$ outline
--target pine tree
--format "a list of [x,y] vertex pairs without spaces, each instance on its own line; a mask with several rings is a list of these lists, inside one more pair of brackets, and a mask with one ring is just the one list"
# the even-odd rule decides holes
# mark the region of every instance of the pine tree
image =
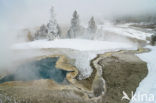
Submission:
[[91,33],[96,33],[97,29],[97,27],[93,16],[89,21],[88,24],[88,32]]
[[46,39],[48,31],[48,29],[46,25],[45,27],[44,23],[40,28],[35,34],[35,39],[38,39],[36,40],[41,39]]
[[49,40],[53,40],[57,38],[59,38],[59,34],[57,33],[59,33],[58,26],[57,22],[55,18],[54,8],[52,7],[50,11],[51,13],[51,17],[47,26],[48,28],[48,36],[47,36]]
[[79,35],[81,31],[80,23],[79,16],[76,10],[75,10],[73,14],[73,17],[71,21],[71,26],[69,30],[68,31],[68,37],[71,38],[76,38],[78,35],[79,37]]

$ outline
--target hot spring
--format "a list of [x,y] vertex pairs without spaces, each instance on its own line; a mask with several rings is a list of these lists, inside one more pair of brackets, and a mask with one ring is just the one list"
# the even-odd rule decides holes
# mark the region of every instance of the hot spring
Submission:
[[67,71],[57,68],[55,66],[58,59],[57,57],[52,58],[50,57],[30,62],[20,65],[15,72],[6,76],[1,79],[0,78],[0,83],[2,83],[12,81],[27,81],[43,79],[51,79],[59,83],[62,83],[66,78]]

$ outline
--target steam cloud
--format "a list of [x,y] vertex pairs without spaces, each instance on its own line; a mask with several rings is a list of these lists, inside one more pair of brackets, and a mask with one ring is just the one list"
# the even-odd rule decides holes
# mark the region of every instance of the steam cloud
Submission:
[[1,13],[0,20],[0,50],[0,68],[1,68],[8,63],[11,62],[12,58],[16,58],[9,48],[12,43],[16,40],[15,37],[17,33],[18,30],[25,28],[29,28],[33,27],[38,26],[44,23],[47,23],[48,20],[50,15],[49,10],[52,4],[53,5],[54,5],[57,16],[58,22],[64,24],[69,24],[73,11],[76,9],[80,15],[80,19],[85,22],[89,18],[92,16],[95,16],[95,18],[115,17],[116,16],[123,15],[128,15],[149,14],[153,14],[153,16],[156,12],[156,1],[154,0],[0,0],[0,15]]

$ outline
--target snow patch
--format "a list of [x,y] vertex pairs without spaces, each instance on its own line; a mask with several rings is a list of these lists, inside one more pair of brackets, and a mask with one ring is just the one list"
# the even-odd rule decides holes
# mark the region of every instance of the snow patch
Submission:
[[149,46],[147,47],[149,48],[153,51],[147,53],[139,54],[136,55],[138,56],[143,60],[146,62],[147,62],[148,70],[148,74],[146,78],[142,81],[137,89],[135,94],[137,95],[138,94],[146,94],[148,96],[152,94],[152,96],[153,94],[155,98],[154,98],[155,100],[154,101],[150,101],[146,100],[146,98],[143,99],[145,100],[137,101],[131,101],[131,103],[156,103],[156,46],[153,47]]
[[139,39],[144,40],[146,40],[146,37],[150,37],[152,34],[151,33],[147,33],[134,29],[130,28],[129,25],[131,24],[126,24],[122,25],[124,24],[118,25],[114,25],[110,23],[107,23],[103,25],[99,25],[98,29],[99,28],[100,28],[105,31],[108,31],[116,33],[120,35],[121,35],[125,36]]
[[67,48],[76,50],[85,51],[89,51],[106,50],[112,49],[123,48],[132,48],[133,46],[132,44],[115,42],[101,41],[90,40],[78,39],[56,39],[58,40],[51,41],[43,40],[39,40],[31,42],[26,43],[16,44],[11,47],[14,49],[30,49],[47,48]]

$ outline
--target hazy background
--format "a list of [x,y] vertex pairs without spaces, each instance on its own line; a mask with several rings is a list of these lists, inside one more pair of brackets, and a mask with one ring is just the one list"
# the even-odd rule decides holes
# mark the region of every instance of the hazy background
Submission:
[[15,25],[13,26],[16,27],[37,26],[43,23],[47,22],[50,15],[49,10],[52,5],[54,5],[57,17],[59,23],[69,23],[73,12],[75,10],[77,10],[80,15],[81,19],[88,18],[91,16],[99,17],[101,18],[114,16],[121,15],[128,15],[126,14],[132,15],[150,13],[155,13],[156,11],[156,0],[0,0],[0,9],[1,17],[0,15],[1,20],[9,26]]
[[9,49],[11,44],[14,43],[15,38],[14,40],[16,34],[18,30],[25,28],[30,28],[34,27],[39,26],[44,23],[47,23],[50,15],[49,10],[52,5],[55,7],[55,10],[57,17],[58,22],[62,24],[69,24],[74,10],[77,10],[80,16],[81,20],[81,21],[85,21],[92,16],[95,16],[95,18],[101,18],[99,19],[110,18],[119,16],[132,15],[149,14],[151,15],[156,13],[156,0],[0,0],[0,52],[0,67],[7,64],[14,56],[13,55]]

